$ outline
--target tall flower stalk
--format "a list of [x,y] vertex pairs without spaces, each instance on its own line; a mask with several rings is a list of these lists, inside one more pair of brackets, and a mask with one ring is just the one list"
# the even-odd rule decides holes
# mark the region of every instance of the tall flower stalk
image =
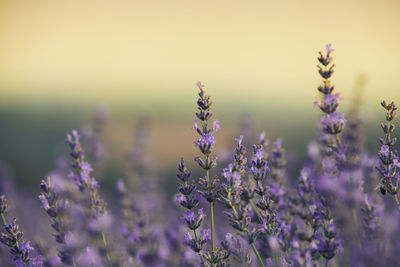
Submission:
[[202,263],[203,263],[205,259],[204,257],[203,248],[211,238],[210,233],[208,229],[203,229],[199,235],[200,227],[204,219],[205,215],[203,212],[203,209],[198,209],[196,213],[195,210],[199,204],[199,200],[196,196],[196,187],[195,183],[191,179],[191,173],[186,167],[183,158],[182,159],[178,166],[179,173],[177,174],[178,182],[178,190],[179,192],[176,196],[175,202],[182,207],[186,209],[182,218],[182,220],[191,231],[185,234],[185,244],[191,249],[198,254]]
[[106,212],[106,204],[99,194],[99,186],[97,180],[90,174],[93,170],[90,164],[85,159],[85,155],[80,142],[80,136],[76,130],[72,130],[72,134],[67,134],[66,143],[70,146],[71,152],[70,154],[73,160],[72,166],[73,170],[70,173],[70,178],[73,179],[76,185],[84,198],[84,203],[87,208],[87,211],[89,219],[95,220],[97,225],[95,227],[99,233],[99,238],[101,239],[104,246],[104,251],[109,265],[112,265],[110,256],[108,255],[107,241],[101,221],[102,216],[104,216]]
[[324,114],[321,119],[321,125],[324,133],[334,137],[335,142],[331,142],[334,140],[328,140],[330,145],[333,149],[337,149],[342,146],[342,142],[339,135],[342,131],[344,127],[345,121],[343,114],[337,113],[336,110],[339,104],[342,99],[339,93],[333,94],[334,86],[331,81],[331,77],[334,72],[335,64],[331,63],[334,61],[330,54],[334,51],[329,43],[326,47],[326,53],[319,52],[320,56],[317,58],[321,65],[317,65],[320,74],[323,79],[322,84],[318,87],[318,91],[322,94],[322,100],[314,102],[314,104],[319,107]]
[[393,195],[400,212],[400,204],[398,199],[397,194],[399,190],[399,181],[400,175],[397,168],[400,168],[400,161],[396,151],[393,150],[393,146],[394,146],[398,138],[392,138],[392,134],[394,130],[397,122],[393,122],[397,114],[396,112],[397,108],[393,101],[389,104],[384,101],[381,102],[382,107],[386,110],[386,123],[382,123],[381,126],[385,136],[386,137],[378,139],[381,145],[381,149],[378,153],[381,163],[377,168],[380,175],[380,183],[379,188],[381,193],[384,195],[387,193]]
[[[210,120],[212,116],[211,108],[212,104],[210,97],[204,92],[204,85],[199,82],[196,84],[200,91],[198,95],[197,105],[198,109],[196,116],[200,121],[199,125],[195,119],[193,128],[198,135],[194,143],[195,147],[198,147],[203,157],[197,157],[194,159],[205,172],[205,175],[196,181],[190,179],[191,173],[185,166],[183,158],[178,166],[178,189],[179,193],[176,197],[175,201],[181,206],[187,209],[182,218],[182,220],[193,233],[188,232],[185,236],[185,243],[200,256],[201,262],[204,266],[219,266],[217,267],[229,266],[228,260],[229,256],[229,252],[223,246],[215,246],[214,206],[218,196],[218,178],[213,178],[210,174],[210,170],[216,166],[216,156],[212,156],[213,148],[215,141],[214,133],[220,129],[218,121],[214,120],[211,125]],[[209,236],[209,230],[202,229],[199,237],[198,232],[205,216],[202,209],[198,209],[196,215],[195,209],[199,202],[197,195],[201,195],[209,203],[210,213],[209,215],[211,232]],[[211,251],[202,251],[209,238],[211,242]]]
[[197,140],[194,141],[194,145],[199,148],[202,155],[203,153],[203,158],[197,157],[194,159],[206,173],[205,177],[199,179],[200,192],[205,199],[209,202],[210,210],[211,240],[211,249],[213,253],[215,250],[215,237],[214,214],[214,207],[217,196],[216,190],[218,181],[210,175],[210,170],[216,166],[216,157],[212,157],[213,146],[216,141],[214,135],[214,133],[220,129],[218,121],[214,120],[211,126],[210,124],[210,120],[213,114],[211,111],[212,102],[210,97],[204,92],[204,85],[200,82],[196,84],[200,91],[198,95],[199,97],[197,101],[198,111],[195,116],[201,121],[200,127],[195,119],[193,128],[195,129],[198,135]]
[[75,265],[74,260],[74,254],[76,250],[74,247],[67,243],[69,232],[67,219],[69,215],[67,211],[68,207],[68,203],[65,199],[61,199],[59,194],[52,181],[51,177],[47,177],[47,179],[41,181],[40,187],[42,192],[39,197],[42,203],[42,207],[46,212],[49,216],[52,228],[57,232],[54,235],[56,241],[60,246],[58,249],[61,262],[67,265]]
[[322,95],[322,99],[314,103],[325,114],[320,118],[320,123],[322,130],[321,137],[323,153],[322,165],[317,177],[317,184],[322,193],[330,193],[319,197],[318,204],[316,205],[317,213],[321,213],[322,222],[320,227],[321,232],[316,239],[318,242],[318,248],[319,254],[325,258],[326,262],[327,267],[331,259],[341,251],[340,241],[337,237],[336,232],[336,227],[333,218],[331,208],[334,204],[335,199],[329,198],[330,203],[325,197],[329,197],[333,192],[329,185],[336,182],[341,173],[342,166],[341,162],[346,160],[345,147],[340,136],[344,128],[346,121],[343,114],[337,112],[338,105],[342,99],[339,93],[333,94],[334,86],[331,81],[331,77],[334,72],[334,68],[333,59],[331,55],[334,50],[329,43],[326,46],[326,53],[319,52],[318,60],[321,65],[317,65],[319,73],[323,80],[321,85],[317,89]]
[[16,219],[14,218],[11,223],[7,224],[6,215],[8,211],[8,202],[6,197],[3,194],[0,198],[0,214],[4,230],[0,232],[0,242],[9,248],[11,258],[14,262],[15,266],[34,267],[41,267],[43,263],[41,255],[33,258],[29,255],[29,251],[33,251],[35,249],[30,245],[30,241],[26,241],[24,238],[24,232],[20,231],[19,226]]
[[246,155],[246,148],[242,145],[243,135],[236,139],[237,145],[235,149],[233,161],[229,164],[228,168],[224,168],[222,175],[225,179],[221,186],[221,190],[219,194],[219,199],[230,211],[225,212],[229,217],[231,226],[235,229],[247,240],[253,251],[261,267],[265,265],[255,245],[256,240],[261,231],[258,227],[253,225],[249,212],[250,208],[248,203],[240,200],[240,192],[245,186],[241,179],[245,176],[245,172],[247,160]]

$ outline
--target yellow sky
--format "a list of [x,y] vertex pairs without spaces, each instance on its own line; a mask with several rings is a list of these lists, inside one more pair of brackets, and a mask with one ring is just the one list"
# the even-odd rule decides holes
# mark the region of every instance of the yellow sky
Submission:
[[309,105],[315,95],[315,88],[319,81],[315,66],[317,53],[329,41],[336,50],[334,55],[337,69],[333,79],[339,91],[348,96],[358,74],[363,73],[367,75],[366,100],[374,105],[381,98],[400,98],[400,78],[398,65],[400,61],[400,0],[338,0],[334,1],[312,0],[264,0],[250,1],[216,0],[186,1],[162,0],[130,1],[114,0],[87,0],[53,1],[0,1],[0,101],[4,103],[65,101],[79,97],[87,101],[108,101],[127,104],[131,101],[152,98],[163,102],[167,96],[185,95],[199,79],[211,88],[216,97],[229,96],[236,101],[243,99],[261,99],[273,103],[281,101],[298,102]]

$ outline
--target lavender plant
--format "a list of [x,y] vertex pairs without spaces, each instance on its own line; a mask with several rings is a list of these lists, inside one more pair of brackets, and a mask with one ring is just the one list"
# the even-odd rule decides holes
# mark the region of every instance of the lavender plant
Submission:
[[0,233],[0,242],[9,248],[10,256],[16,266],[31,267],[41,267],[43,262],[41,255],[34,257],[30,256],[30,251],[35,250],[30,246],[30,241],[26,241],[24,237],[24,233],[19,230],[19,226],[15,217],[11,223],[7,223],[6,216],[8,209],[8,202],[5,196],[3,194],[0,198],[0,214],[2,221],[3,225],[3,229]]
[[[251,223],[251,217],[249,213],[249,203],[240,200],[240,194],[241,190],[246,187],[244,182],[241,181],[245,174],[245,166],[247,161],[246,154],[246,149],[242,144],[243,136],[236,139],[237,143],[235,150],[233,162],[228,167],[224,169],[222,175],[225,179],[221,185],[221,189],[219,193],[219,200],[230,210],[224,213],[228,215],[230,224],[234,229],[238,230],[242,237],[246,239],[253,250],[256,257],[260,265],[264,266],[263,261],[255,245],[256,240],[261,231],[258,226]],[[245,199],[250,201],[254,204],[251,197],[253,194],[252,189],[249,190],[243,189],[247,191],[242,195],[246,195]]]
[[[291,160],[286,160],[286,151],[280,138],[270,146],[264,131],[253,146],[253,129],[247,120],[242,127],[243,134],[235,139],[235,146],[217,166],[215,133],[220,127],[217,120],[213,121],[212,102],[202,83],[198,82],[197,110],[193,128],[197,135],[194,145],[201,153],[193,160],[201,169],[195,177],[182,157],[178,165],[176,203],[182,211],[181,215],[162,203],[168,190],[162,191],[159,174],[156,170],[153,157],[147,157],[146,149],[151,142],[148,121],[142,118],[136,128],[135,141],[130,151],[124,180],[117,180],[118,202],[108,197],[109,208],[99,190],[99,184],[88,158],[100,160],[102,148],[99,135],[103,126],[103,116],[98,116],[93,132],[83,139],[76,130],[67,135],[66,141],[71,150],[72,168],[61,164],[40,182],[40,203],[47,216],[41,216],[51,222],[43,225],[36,214],[26,219],[15,210],[30,198],[16,194],[3,177],[4,169],[0,163],[0,194],[6,193],[14,207],[11,211],[4,195],[0,196],[0,212],[2,223],[0,231],[0,265],[8,265],[7,257],[17,266],[29,267],[70,265],[75,266],[180,266],[203,266],[210,267],[239,266],[288,266],[292,267],[343,266],[397,266],[400,248],[397,244],[400,214],[392,212],[392,207],[376,196],[371,187],[371,179],[378,174],[380,194],[393,196],[399,209],[399,156],[395,147],[396,105],[382,101],[381,105],[386,111],[386,122],[381,125],[385,137],[379,139],[381,146],[377,157],[372,157],[363,146],[365,134],[361,117],[360,102],[354,101],[347,119],[338,110],[341,97],[336,93],[331,79],[334,71],[331,45],[326,45],[326,52],[320,52],[318,70],[323,82],[318,88],[321,98],[314,104],[323,112],[319,122],[319,141],[309,145],[309,158],[301,167],[300,175],[293,177],[287,169],[292,167]],[[24,238],[34,232],[29,242]],[[38,225],[43,228],[30,230]],[[89,147],[85,154],[83,147]],[[370,170],[377,165],[377,171]]]
[[126,262],[127,265],[151,266],[162,266],[163,258],[160,251],[160,237],[149,222],[149,215],[147,214],[137,206],[134,198],[128,191],[124,181],[120,179],[117,182],[117,189],[120,195],[120,198],[122,210],[122,222],[120,226],[120,232],[124,239],[125,244],[125,248],[129,256],[128,260]]
[[[318,87],[318,91],[322,94],[322,100],[315,102],[315,105],[319,107],[324,114],[321,118],[320,122],[324,134],[326,134],[328,147],[336,150],[340,148],[342,144],[339,134],[343,131],[344,125],[346,121],[344,118],[343,114],[336,112],[340,101],[342,100],[339,93],[333,94],[334,86],[331,81],[331,77],[334,72],[335,64],[331,63],[334,61],[330,54],[334,51],[329,43],[326,47],[326,54],[319,52],[320,55],[318,59],[321,65],[316,65],[319,69],[319,73],[323,79],[322,84]],[[334,140],[331,139],[334,137]]]
[[379,189],[383,196],[387,193],[393,195],[396,201],[397,205],[400,211],[400,203],[398,199],[397,194],[399,190],[399,175],[397,169],[400,167],[399,158],[397,155],[397,151],[392,148],[396,144],[397,138],[391,137],[397,123],[398,122],[393,122],[397,114],[396,112],[397,108],[393,102],[387,104],[385,100],[381,102],[382,107],[386,110],[386,123],[382,123],[381,127],[385,135],[385,138],[378,138],[381,145],[381,148],[378,154],[381,162],[380,166],[376,167],[381,176]]
[[185,244],[191,249],[199,255],[201,263],[205,264],[206,259],[203,250],[207,242],[211,240],[211,237],[209,229],[205,229],[201,230],[200,234],[198,233],[201,225],[205,216],[203,209],[199,209],[196,211],[199,201],[196,191],[196,186],[194,182],[189,180],[191,176],[191,172],[186,168],[183,158],[178,166],[179,173],[177,174],[178,180],[178,191],[181,192],[176,195],[175,202],[181,206],[186,209],[182,218],[183,223],[184,222],[188,229],[192,231],[185,234]]
[[78,249],[71,244],[66,244],[70,233],[68,227],[69,222],[67,221],[69,214],[68,215],[69,204],[67,200],[61,198],[51,179],[51,177],[47,177],[47,179],[41,181],[40,187],[42,192],[39,197],[42,203],[42,208],[45,210],[49,217],[52,228],[57,232],[54,235],[56,242],[60,245],[58,249],[59,253],[58,254],[61,262],[67,265],[74,265],[74,255]]
[[[88,221],[86,222],[89,232],[91,232],[101,240],[103,244],[103,248],[100,248],[100,254],[105,254],[108,264],[112,265],[107,246],[107,242],[103,228],[103,222],[102,218],[105,218],[106,208],[106,204],[100,196],[98,191],[99,185],[95,178],[91,176],[92,168],[90,164],[85,159],[85,155],[80,142],[80,137],[77,131],[73,129],[72,134],[67,135],[66,143],[70,146],[71,152],[70,154],[73,160],[72,167],[74,171],[70,172],[69,176],[75,183],[82,194],[84,211]],[[92,252],[90,247],[87,253]]]

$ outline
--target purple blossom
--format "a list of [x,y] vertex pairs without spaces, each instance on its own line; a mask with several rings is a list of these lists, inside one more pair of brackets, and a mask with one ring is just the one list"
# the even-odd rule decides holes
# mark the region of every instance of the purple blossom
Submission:
[[327,53],[330,53],[334,51],[334,49],[333,49],[331,44],[328,44],[325,46]]
[[193,129],[197,130],[198,129],[199,129],[197,122],[197,120],[194,120],[194,124],[192,128]]
[[186,201],[186,197],[182,194],[177,194],[175,197],[175,203],[181,205],[182,205],[183,202]]
[[42,204],[41,206],[44,210],[48,211],[50,208],[49,203],[45,196],[41,194],[40,196],[39,194],[39,198]]
[[383,145],[382,147],[381,145],[380,153],[383,154],[388,154],[389,152],[389,146],[387,145]]
[[82,266],[101,266],[102,264],[101,258],[98,252],[95,248],[90,247],[86,247],[81,256],[79,259],[79,264]]
[[211,240],[211,236],[210,229],[203,229],[201,232],[201,240],[204,242],[206,242]]
[[222,176],[226,179],[228,183],[231,183],[232,180],[233,182],[234,187],[239,187],[241,181],[241,177],[239,172],[234,170],[233,169],[233,164],[229,164],[228,168],[224,168],[222,174]]
[[70,144],[71,150],[72,150],[70,154],[73,160],[72,166],[73,170],[69,173],[69,177],[73,179],[79,189],[89,200],[90,205],[89,210],[97,217],[98,217],[105,213],[106,209],[104,200],[100,196],[98,192],[98,183],[95,178],[90,175],[93,170],[91,166],[85,159],[85,155],[80,143],[79,139],[79,135],[75,129],[72,132],[73,139],[70,134],[67,134],[67,143]]
[[186,224],[189,229],[194,230],[195,230],[200,227],[201,224],[205,216],[204,212],[203,214],[203,209],[199,209],[196,216],[193,210],[191,210],[185,211],[183,217],[180,219]]
[[30,245],[30,241],[23,241],[22,243],[21,241],[19,245],[21,250],[23,253],[33,250],[34,250]]
[[274,144],[275,147],[280,148],[281,147],[283,143],[283,139],[282,138],[278,138]]
[[320,121],[323,128],[326,133],[335,135],[339,133],[343,130],[346,121],[343,114],[333,113],[329,114],[327,114],[323,116],[322,115],[321,121]]
[[259,141],[264,140],[266,136],[266,132],[264,131],[260,133],[257,137]]
[[184,239],[186,244],[189,245],[190,243],[193,239],[192,235],[188,232],[184,234]]
[[216,131],[220,130],[219,120],[218,122],[218,120],[214,120],[213,123],[213,130]]
[[200,90],[204,90],[204,86],[205,87],[199,80],[196,84],[196,85]]
[[194,142],[195,147],[208,147],[214,144],[215,144],[216,141],[214,137],[214,134],[210,133],[209,134],[205,134],[200,137],[195,141]]

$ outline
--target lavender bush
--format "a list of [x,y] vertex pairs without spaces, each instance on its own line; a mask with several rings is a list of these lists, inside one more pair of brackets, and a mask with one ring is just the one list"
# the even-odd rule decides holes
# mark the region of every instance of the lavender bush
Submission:
[[[369,154],[364,147],[366,133],[360,109],[361,102],[355,98],[347,115],[338,111],[341,95],[335,91],[332,79],[334,68],[331,45],[326,45],[326,52],[319,52],[318,72],[323,81],[317,89],[321,97],[314,103],[322,113],[318,126],[318,140],[310,142],[305,160],[295,165],[302,166],[297,172],[288,171],[289,161],[283,141],[280,137],[271,146],[264,131],[255,139],[250,123],[244,123],[247,136],[240,135],[232,139],[233,147],[218,161],[216,154],[216,134],[221,128],[212,111],[213,103],[202,82],[197,82],[198,94],[193,130],[197,134],[192,146],[199,151],[193,161],[182,158],[178,162],[174,200],[161,188],[160,175],[152,159],[145,156],[150,140],[147,118],[139,121],[132,148],[128,149],[125,175],[118,180],[115,186],[115,199],[103,193],[95,176],[101,176],[106,168],[106,146],[101,140],[106,111],[99,109],[92,126],[85,127],[81,135],[75,130],[67,135],[66,142],[70,150],[70,164],[67,155],[57,158],[55,167],[40,184],[40,193],[34,209],[35,216],[25,217],[20,210],[27,196],[18,196],[5,168],[1,165],[0,210],[2,225],[0,231],[0,261],[2,266],[202,266],[216,267],[235,266],[398,266],[399,213],[394,211],[396,205],[400,212],[400,203],[398,197],[400,173],[400,158],[395,146],[396,113],[397,108],[394,102],[380,102],[386,113],[385,123],[380,124],[384,135],[379,140],[381,147],[377,153]],[[24,233],[20,222],[27,226],[29,235]],[[178,158],[180,153],[178,149],[169,153]]]

